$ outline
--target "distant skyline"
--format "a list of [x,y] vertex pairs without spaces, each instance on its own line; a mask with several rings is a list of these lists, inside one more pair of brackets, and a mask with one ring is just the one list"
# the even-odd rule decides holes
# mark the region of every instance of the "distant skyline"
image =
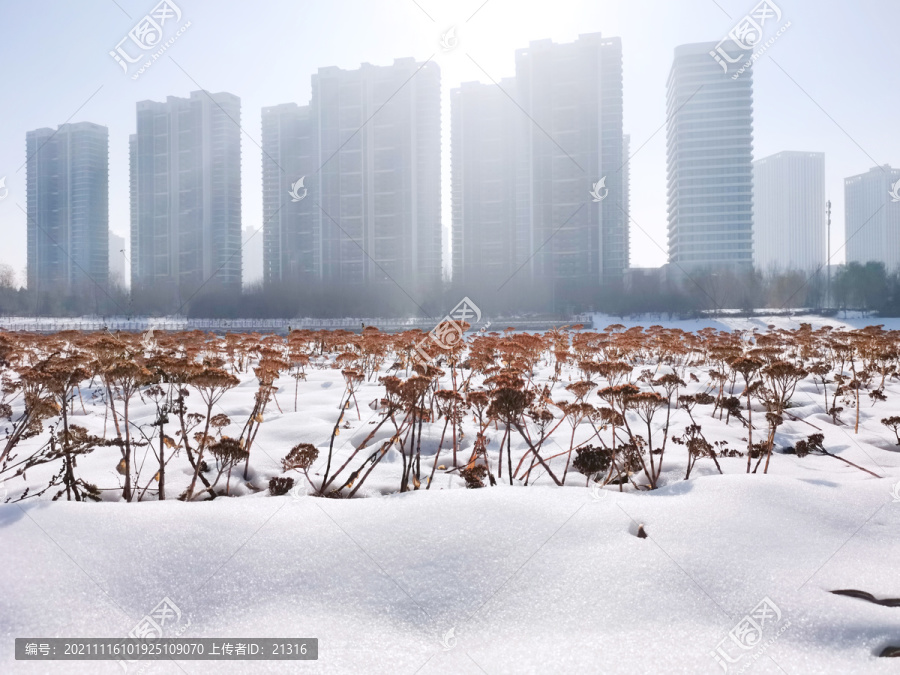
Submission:
[[[623,39],[625,132],[631,135],[631,213],[633,220],[630,257],[633,266],[656,266],[666,262],[665,83],[677,45],[721,39],[757,3],[735,0],[629,3],[621,0],[599,3],[576,0],[529,4],[500,0],[449,3],[424,0],[396,0],[386,7],[354,0],[310,7],[300,3],[268,3],[252,6],[227,0],[214,5],[185,0],[177,3],[190,26],[137,81],[126,75],[109,53],[157,2],[138,0],[99,0],[64,8],[49,0],[5,7],[0,32],[5,107],[0,132],[0,178],[6,177],[7,197],[0,202],[0,230],[5,237],[0,259],[22,276],[26,245],[25,186],[25,132],[85,120],[110,127],[110,229],[127,236],[129,217],[128,136],[136,131],[135,110],[137,101],[183,97],[198,89],[231,92],[242,98],[242,222],[262,224],[260,129],[262,107],[291,102],[305,104],[310,98],[310,77],[321,67],[355,68],[366,62],[385,66],[398,58],[434,59],[442,70],[443,228],[449,229],[449,91],[464,81],[497,82],[514,74],[515,51],[541,38],[565,43],[591,31]],[[896,133],[896,92],[900,87],[900,73],[894,66],[900,53],[889,19],[897,7],[888,0],[868,0],[853,6],[783,0],[777,3],[792,26],[754,65],[754,159],[789,150],[826,153],[826,196],[833,201],[835,262],[843,261],[843,178],[864,173],[878,164],[900,165],[900,138]],[[446,51],[440,42],[441,34],[454,25],[459,42]]]

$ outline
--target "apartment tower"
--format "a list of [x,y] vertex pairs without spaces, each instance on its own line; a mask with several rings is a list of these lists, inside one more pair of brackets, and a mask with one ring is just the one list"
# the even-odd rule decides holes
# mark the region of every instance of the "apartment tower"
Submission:
[[143,101],[137,104],[137,132],[130,137],[131,177],[131,261],[132,291],[154,295],[166,307],[177,310],[202,289],[241,291],[241,158],[240,99],[232,94],[195,91],[188,98],[168,97],[166,102]]
[[83,122],[60,125],[56,131],[46,127],[26,133],[27,167],[27,286],[31,291],[72,293],[101,291],[105,293],[109,278],[108,237],[109,212],[108,201],[108,128],[97,124]]
[[668,81],[667,111],[668,197],[668,242],[670,263],[685,272],[692,268],[751,267],[753,260],[753,101],[752,68],[736,77],[724,71],[711,54],[716,48],[716,42],[677,46]]

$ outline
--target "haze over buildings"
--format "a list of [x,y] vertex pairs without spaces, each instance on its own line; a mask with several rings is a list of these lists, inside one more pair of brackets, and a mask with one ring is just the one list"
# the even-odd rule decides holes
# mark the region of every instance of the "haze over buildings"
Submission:
[[518,153],[522,151],[517,136],[520,113],[508,98],[517,96],[514,78],[505,78],[499,84],[465,83],[451,91],[451,126],[452,276],[454,283],[467,287],[477,284],[498,286],[513,276],[527,254],[517,237],[516,185]]
[[[299,3],[259,3],[253,7],[253,22],[266,30],[243,30],[244,4],[224,0],[220,3],[178,3],[193,26],[138,80],[133,82],[107,53],[156,2],[140,7],[120,3],[133,20],[112,3],[84,11],[74,4],[56,7],[61,20],[52,27],[38,18],[31,3],[7,4],[2,27],[6,54],[30,54],[27,59],[8,59],[4,85],[8,92],[29,92],[5,107],[0,142],[0,178],[6,175],[10,196],[0,207],[0,228],[6,240],[0,259],[19,270],[25,265],[27,229],[25,195],[24,140],[27,130],[89,120],[110,128],[110,221],[119,231],[128,218],[128,135],[134,132],[134,103],[143,99],[165,101],[167,95],[187,96],[190,90],[230,91],[242,97],[243,205],[255,224],[262,210],[261,150],[258,146],[261,108],[272,103],[309,100],[310,75],[325,64],[355,69],[360,63],[391,64],[396,56],[410,55],[421,61],[434,55],[442,70],[445,152],[449,154],[449,91],[460,83],[477,80],[488,84],[514,74],[514,51],[542,37],[564,44],[589,31],[622,36],[625,71],[625,119],[636,153],[631,163],[633,228],[632,263],[643,267],[663,264],[666,260],[665,83],[676,45],[720,39],[758,3],[719,3],[729,16],[709,0],[653,4],[650,15],[646,4],[614,0],[598,3],[562,0],[551,6],[490,1],[466,25],[462,24],[482,3],[420,3],[436,21],[432,22],[414,2],[375,4],[354,0],[311,8]],[[828,154],[828,195],[834,202],[834,234],[838,261],[843,260],[844,222],[843,179],[884,163],[900,166],[900,136],[891,132],[895,127],[893,71],[869,67],[874,63],[895,63],[897,50],[888,18],[897,5],[887,0],[869,0],[858,11],[813,3],[783,3],[775,0],[792,26],[753,67],[755,159],[787,149],[818,149]],[[866,50],[821,50],[821,35],[836,35],[865,44]],[[439,34],[452,23],[459,26],[460,45],[449,53],[439,51]],[[443,204],[447,234],[450,220],[450,173],[445,171]],[[240,35],[240,49],[221,37],[233,27]],[[65,45],[65,55],[56,55],[54,45]],[[36,44],[49,45],[48,49],[29,51]],[[780,24],[767,24],[767,35]]]
[[753,258],[753,197],[752,172],[753,136],[753,68],[749,69],[734,80],[710,55],[717,43],[696,43],[677,47],[668,82],[668,115],[667,119],[669,262],[681,269],[735,266],[750,268]]
[[359,69],[322,68],[312,77],[312,96],[308,107],[289,104],[263,109],[263,163],[266,281],[311,281],[330,284],[397,283],[401,288],[436,286],[441,279],[440,108],[440,70],[437,65],[404,58],[382,67],[364,64]]
[[[604,294],[615,296],[624,279],[669,283],[678,269],[817,270],[824,262],[825,154],[780,152],[754,163],[754,91],[757,66],[733,75],[712,54],[716,42],[677,46],[668,79],[666,128],[669,267],[629,271],[631,235],[645,236],[631,220],[632,179],[631,137],[625,135],[622,41],[590,32],[568,41],[539,40],[509,52],[514,76],[462,84],[449,92],[449,117],[441,118],[442,61],[401,58],[386,66],[320,67],[311,77],[307,104],[285,103],[261,109],[262,192],[262,230],[252,238],[241,232],[241,135],[255,136],[241,125],[241,100],[233,95],[194,91],[190,97],[138,102],[136,133],[130,135],[131,271],[134,292],[155,297],[167,311],[179,309],[200,290],[237,289],[263,277],[267,288],[281,285],[284,298],[303,288],[309,298],[326,288],[341,289],[323,304],[341,312],[341,298],[381,283],[401,290],[417,305],[430,290],[457,292],[440,286],[442,261],[451,266],[453,286],[480,286],[494,294],[504,284],[533,299],[536,311],[564,311],[593,304]],[[29,191],[44,200],[37,229],[29,223],[29,286],[71,288],[72,269],[79,270],[77,231],[104,227],[93,217],[89,227],[70,218],[81,206],[56,208],[54,200],[70,199],[55,187],[48,190],[27,174]],[[847,260],[879,260],[894,268],[898,234],[891,217],[889,192],[899,177],[879,166],[886,184],[864,174],[846,180]],[[450,216],[446,243],[441,234],[441,123],[449,149]],[[107,271],[82,275],[99,289],[122,262],[116,243],[106,244]],[[53,253],[36,233],[46,222],[51,233],[63,217],[73,224]],[[639,161],[652,149],[654,136],[642,134],[633,147]],[[63,140],[63,134],[40,129],[48,154]],[[638,79],[627,91],[643,90],[645,82]]]
[[785,151],[753,162],[754,184],[754,267],[761,272],[797,270],[807,272],[816,272],[826,264],[827,235],[825,181],[825,153]]
[[240,98],[232,94],[195,91],[188,98],[168,97],[166,102],[141,101],[137,105],[137,132],[130,137],[131,169],[131,271],[133,292],[149,294],[165,306],[176,310],[204,285],[239,291],[241,287],[241,164]]
[[[263,232],[257,236],[263,241],[264,254],[263,258],[264,280],[268,285],[279,282],[294,283],[311,282],[320,279],[320,238],[318,228],[314,226],[316,215],[315,203],[309,197],[309,189],[301,184],[316,171],[311,130],[309,119],[309,106],[298,106],[295,102],[262,108],[262,128]],[[297,188],[296,197],[290,197],[295,184]]]
[[[604,286],[620,286],[629,261],[627,160],[623,130],[623,90],[621,44],[619,38],[603,38],[599,33],[580,36],[574,43],[556,44],[549,40],[536,41],[516,52],[516,75],[495,84],[466,83],[451,92],[451,149],[453,256],[453,281],[466,289],[497,290],[498,283],[552,290],[552,302],[592,296]],[[591,192],[598,183],[596,200]]]
[[108,265],[109,177],[108,159],[109,143],[107,127],[89,122],[60,125],[58,129],[43,128],[28,132],[26,136],[27,218],[28,227],[27,286],[31,291],[63,293],[81,292],[93,294],[106,287],[109,271]]
[[[533,278],[562,282],[562,287],[595,289],[602,283],[620,283],[629,260],[624,163],[622,47],[620,38],[605,38],[596,33],[580,36],[574,43],[556,44],[549,40],[533,41],[528,48],[516,50],[517,99],[528,116],[519,116],[524,133],[518,162],[517,203],[520,233],[530,257],[525,268]],[[596,202],[591,195],[593,185],[605,178],[605,187],[598,190],[603,199]]]

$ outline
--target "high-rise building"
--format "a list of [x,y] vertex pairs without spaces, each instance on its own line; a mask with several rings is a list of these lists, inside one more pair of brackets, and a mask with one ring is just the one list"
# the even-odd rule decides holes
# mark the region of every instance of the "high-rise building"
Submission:
[[28,288],[35,291],[66,292],[105,290],[108,283],[108,128],[97,124],[83,122],[60,125],[56,131],[45,127],[26,134],[27,158],[27,268]]
[[669,262],[679,268],[751,267],[753,258],[753,208],[752,187],[753,119],[752,68],[734,80],[710,55],[716,48],[716,42],[677,46],[667,85],[668,223]]
[[111,285],[116,285],[122,287],[126,286],[127,278],[126,261],[127,263],[126,241],[124,237],[116,234],[111,229],[109,232],[109,248],[108,252],[109,266],[109,280]]
[[264,256],[264,279],[267,284],[278,282],[309,282],[319,280],[321,269],[320,251],[319,210],[314,199],[309,199],[309,188],[304,185],[316,174],[316,142],[309,119],[310,107],[288,103],[262,109],[263,232],[256,236],[263,240]]
[[536,41],[516,52],[516,76],[494,85],[466,83],[451,92],[451,139],[453,280],[468,290],[483,285],[493,292],[508,282],[538,308],[550,303],[554,310],[591,302],[601,286],[620,286],[629,263],[628,211],[629,195],[626,141],[623,131],[623,90],[621,40],[590,33],[569,44],[556,44],[549,40]]
[[517,233],[516,226],[516,160],[518,117],[523,115],[510,101],[507,95],[515,95],[515,80],[505,79],[497,86],[493,84],[466,83],[451,91],[452,268],[453,281],[468,287],[484,285],[494,290],[514,274],[521,263],[516,258]]
[[569,44],[555,44],[549,40],[531,42],[529,47],[516,52],[516,101],[526,114],[518,116],[519,136],[517,170],[518,245],[517,259],[528,261],[526,267],[533,280],[551,280],[562,289],[591,289],[607,283],[620,284],[629,262],[627,187],[623,127],[623,73],[621,40],[588,33]]
[[188,98],[168,97],[166,102],[143,101],[137,104],[137,133],[130,137],[131,169],[131,232],[132,290],[155,294],[177,310],[203,287],[241,290],[241,176],[240,99],[232,94],[195,91]]
[[753,186],[754,202],[753,247],[754,267],[760,271],[796,271],[815,272],[826,264],[825,165],[824,153],[786,151],[753,162]]
[[885,165],[872,168],[866,173],[845,179],[845,229],[847,262],[867,263],[871,261],[883,263],[889,273],[900,270],[900,170]]
[[309,279],[326,284],[368,284],[396,282],[406,293],[441,282],[440,71],[437,65],[405,58],[383,67],[364,64],[359,69],[321,68],[312,78],[312,96],[308,107],[285,105],[263,110],[263,153],[265,260],[266,279],[270,282]]

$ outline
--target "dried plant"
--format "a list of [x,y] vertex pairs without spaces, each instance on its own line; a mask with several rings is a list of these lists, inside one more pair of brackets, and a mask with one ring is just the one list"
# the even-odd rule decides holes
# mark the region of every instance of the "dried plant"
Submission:
[[268,486],[270,494],[273,496],[282,496],[288,493],[294,487],[294,479],[291,477],[272,477],[269,482]]
[[745,392],[747,404],[748,446],[748,458],[746,472],[750,474],[751,458],[750,450],[753,444],[752,437],[752,411],[751,400],[752,386],[754,384],[754,378],[762,367],[763,363],[756,359],[745,356],[733,360],[730,364],[731,369],[743,377],[745,384]]
[[871,471],[830,452],[825,449],[824,444],[824,435],[820,433],[810,435],[806,440],[798,441],[794,449],[794,453],[801,458],[811,454],[817,454],[832,457],[877,478],[882,478]]
[[[477,334],[444,348],[427,341],[431,362],[413,362],[416,345],[426,336],[419,330],[388,335],[369,325],[359,335],[348,331],[290,331],[288,335],[177,333],[160,332],[150,348],[133,334],[63,332],[55,335],[0,333],[0,417],[5,423],[0,448],[0,478],[23,475],[23,467],[58,463],[59,474],[50,487],[18,497],[35,497],[52,488],[71,499],[93,499],[94,489],[78,480],[77,457],[97,449],[115,448],[122,498],[131,502],[152,494],[164,500],[172,462],[189,464],[190,485],[181,498],[194,499],[200,492],[229,494],[232,470],[243,460],[245,480],[261,424],[280,406],[278,384],[294,379],[294,412],[309,369],[338,369],[345,385],[326,454],[324,440],[296,453],[284,469],[301,471],[312,487],[313,463],[322,462],[313,494],[352,498],[392,450],[397,451],[400,491],[431,487],[436,471],[450,464],[471,486],[521,481],[527,486],[547,474],[556,485],[564,485],[571,467],[596,483],[654,489],[671,470],[666,456],[668,440],[687,448],[686,479],[691,477],[698,459],[712,459],[720,473],[728,465],[718,460],[744,456],[713,437],[705,418],[738,422],[746,431],[746,471],[769,470],[779,428],[792,422],[810,423],[791,414],[792,400],[803,381],[813,382],[835,426],[846,408],[855,407],[855,431],[861,426],[863,393],[876,405],[888,405],[900,365],[900,332],[873,326],[858,330],[815,329],[805,323],[798,328],[727,332],[708,328],[693,333],[651,325],[647,330],[614,325],[598,332],[564,327],[539,335],[512,332]],[[222,397],[248,372],[257,377],[251,412],[242,411],[232,436],[231,419],[221,407]],[[364,388],[379,388],[371,405],[377,416],[364,440],[341,446],[334,439],[362,418],[357,398]],[[76,414],[87,414],[87,400],[104,415],[103,433],[93,437],[72,424]],[[798,444],[799,455],[830,454],[812,437]],[[900,416],[884,416],[882,422],[900,446]],[[434,438],[432,467],[421,467],[422,444]],[[476,437],[464,457],[459,456],[464,430]],[[670,424],[689,416],[682,433],[670,439]],[[132,420],[135,397],[151,408]],[[753,408],[765,411],[763,430]],[[558,454],[544,455],[551,443],[559,446]],[[356,406],[357,420],[346,419],[351,406]],[[543,366],[547,381],[536,379]]]
[[897,440],[897,445],[900,446],[900,416],[892,416],[887,418],[883,418],[881,421],[882,424],[892,430]]
[[316,490],[315,486],[309,476],[309,470],[317,459],[319,455],[319,451],[314,445],[307,443],[303,443],[295,445],[282,461],[282,467],[284,471],[296,470],[302,473],[312,488]]
[[586,486],[589,485],[593,478],[596,482],[601,474],[605,473],[609,470],[613,460],[613,454],[611,450],[607,448],[598,448],[590,445],[577,449],[577,456],[573,463],[573,467],[580,473],[586,477]]
[[[207,365],[190,376],[188,380],[189,385],[198,391],[201,399],[206,404],[205,427],[201,435],[197,449],[197,462],[191,482],[184,496],[185,500],[189,501],[193,498],[197,480],[200,473],[204,452],[210,442],[209,429],[212,419],[212,412],[226,392],[240,383],[235,376],[220,368]],[[211,497],[215,494],[210,490]]]

